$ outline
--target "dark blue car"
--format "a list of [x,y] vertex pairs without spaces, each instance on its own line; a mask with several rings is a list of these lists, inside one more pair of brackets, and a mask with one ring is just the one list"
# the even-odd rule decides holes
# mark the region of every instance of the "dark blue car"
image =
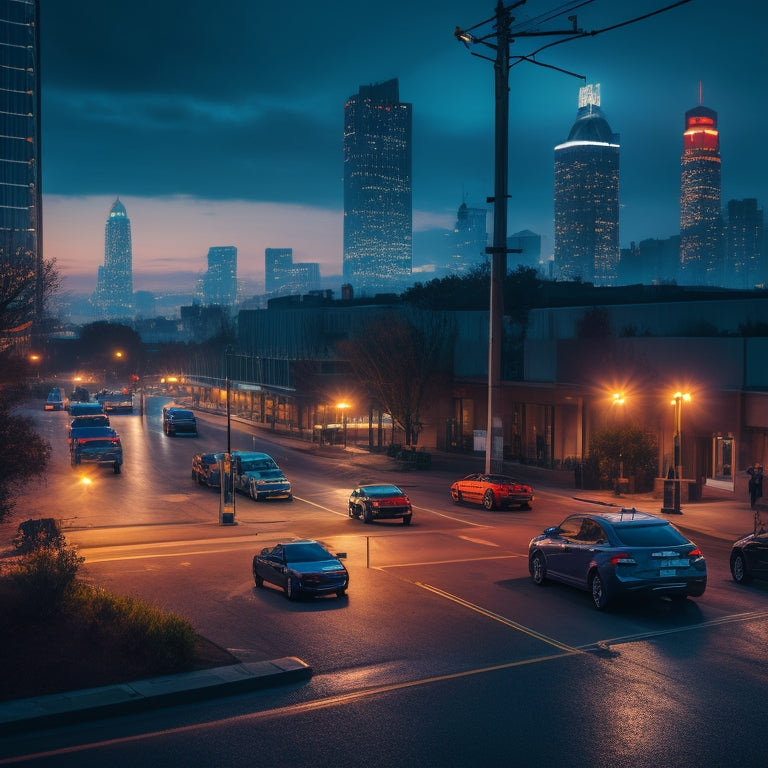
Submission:
[[559,525],[548,528],[542,534],[532,539],[529,545],[529,572],[535,584],[540,585],[551,579],[588,591],[596,608],[603,611],[619,598],[631,595],[655,595],[681,599],[701,596],[705,591],[707,579],[706,562],[701,550],[665,519],[633,509],[624,509],[614,512],[572,514]]

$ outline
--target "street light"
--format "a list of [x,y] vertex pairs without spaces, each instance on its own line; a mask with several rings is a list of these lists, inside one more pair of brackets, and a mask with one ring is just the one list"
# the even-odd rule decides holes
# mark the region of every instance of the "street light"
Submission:
[[[499,410],[501,383],[501,358],[503,323],[503,283],[506,273],[506,253],[520,253],[520,249],[507,249],[508,146],[510,45],[517,37],[538,36],[579,36],[583,33],[576,27],[576,17],[569,17],[574,27],[565,31],[544,32],[537,30],[526,30],[522,27],[515,29],[513,38],[511,25],[514,20],[509,11],[524,4],[526,0],[519,0],[507,6],[498,0],[494,17],[467,29],[456,27],[453,33],[457,40],[467,47],[478,44],[496,51],[495,59],[472,51],[472,55],[494,62],[495,84],[495,121],[494,196],[486,200],[494,204],[493,246],[485,249],[491,256],[489,323],[488,394],[488,417],[486,439],[485,473],[491,473],[492,469],[501,470],[503,461],[503,426]],[[585,80],[582,76],[536,61],[529,56],[516,56],[515,63],[526,61],[570,74]],[[495,31],[483,36],[473,35],[472,30],[494,21]],[[488,42],[495,38],[496,42]]]
[[677,514],[681,514],[681,493],[682,471],[681,441],[682,421],[682,406],[684,402],[691,402],[691,397],[690,393],[677,391],[670,402],[675,408],[674,459],[674,466],[675,480],[674,493],[673,512]]
[[335,406],[341,411],[342,419],[343,443],[344,450],[346,450],[347,444],[347,427],[346,410],[351,407],[349,403],[344,402],[340,402]]

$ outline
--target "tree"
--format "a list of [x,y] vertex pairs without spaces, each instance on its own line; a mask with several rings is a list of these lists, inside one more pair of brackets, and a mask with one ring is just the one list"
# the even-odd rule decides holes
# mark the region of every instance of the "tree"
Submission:
[[624,426],[619,428],[608,428],[594,432],[591,437],[589,459],[594,474],[598,476],[602,484],[610,487],[611,482],[620,476],[622,468],[625,477],[635,477],[635,491],[644,491],[652,488],[658,465],[658,447],[655,435],[637,426]]
[[452,348],[453,330],[448,316],[433,312],[420,312],[407,315],[388,313],[369,322],[353,337],[338,344],[338,353],[348,360],[357,377],[370,396],[378,401],[404,431],[406,445],[414,446],[423,427],[422,414],[426,396],[431,386],[436,384],[441,373],[445,374],[451,370],[450,359]]

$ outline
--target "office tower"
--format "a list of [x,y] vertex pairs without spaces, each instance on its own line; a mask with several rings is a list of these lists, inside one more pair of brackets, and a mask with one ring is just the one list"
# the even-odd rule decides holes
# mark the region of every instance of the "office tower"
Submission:
[[235,305],[237,300],[237,248],[233,246],[220,246],[218,247],[210,247],[207,255],[208,268],[203,281],[203,301],[205,305],[212,305],[216,304],[225,307],[231,307]]
[[486,253],[486,248],[488,244],[487,223],[487,210],[483,208],[470,208],[463,202],[457,211],[457,218],[453,233],[453,252],[450,258],[451,272],[466,272],[474,267],[487,261],[489,257]]
[[555,182],[554,197],[555,231],[554,266],[560,278],[568,280],[579,279],[599,285],[611,285],[616,283],[619,257],[619,135],[612,132],[605,116],[600,107],[600,85],[586,85],[580,89],[577,116],[566,142],[555,147]]
[[321,286],[319,263],[293,263],[292,249],[288,248],[284,249],[268,248],[265,252],[265,281],[267,288],[267,293],[273,296],[298,295],[305,295],[313,291],[319,291]]
[[344,106],[344,200],[343,281],[352,285],[356,295],[370,295],[383,292],[399,292],[410,283],[412,264],[412,105],[399,102],[398,80],[394,79],[383,83],[360,87],[359,93],[352,95]]
[[766,281],[766,272],[762,257],[764,242],[764,222],[763,209],[758,207],[756,198],[749,198],[742,200],[730,200],[727,205],[727,222],[725,226],[726,273],[724,287],[740,289],[751,289],[757,286],[764,286]]
[[132,246],[130,222],[125,208],[118,198],[110,209],[105,228],[105,263],[98,271],[97,287],[92,297],[92,302],[98,316],[108,319],[114,319],[130,317],[132,313],[133,301],[132,258]]
[[681,240],[680,263],[680,282],[690,285],[721,285],[724,277],[721,243],[721,163],[716,112],[701,105],[701,94],[700,105],[685,113],[684,147],[681,162],[680,229]]
[[541,236],[527,229],[507,236],[507,247],[510,251],[507,257],[507,268],[508,272],[514,271],[519,266],[541,270],[540,260],[541,256]]
[[291,266],[293,262],[292,248],[265,248],[265,292],[268,294],[277,294],[281,286],[281,271]]
[[37,0],[0,0],[0,49],[3,53],[0,57],[0,268],[8,274],[18,271],[36,276],[33,281],[27,280],[29,292],[17,298],[32,310],[25,319],[34,318],[36,330],[42,320],[43,302],[42,261],[41,137],[40,124],[39,10]]

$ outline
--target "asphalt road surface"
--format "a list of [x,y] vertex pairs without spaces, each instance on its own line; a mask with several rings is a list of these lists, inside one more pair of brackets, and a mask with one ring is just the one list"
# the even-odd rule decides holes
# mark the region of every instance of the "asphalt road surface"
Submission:
[[[55,450],[51,472],[24,500],[32,517],[52,515],[65,521],[66,539],[86,557],[86,577],[113,591],[137,595],[187,616],[201,633],[247,662],[296,655],[314,668],[311,681],[257,693],[6,739],[0,757],[49,765],[130,765],[439,766],[584,766],[765,765],[763,701],[768,677],[763,659],[768,643],[768,589],[764,586],[737,587],[728,575],[728,542],[707,536],[694,537],[707,556],[710,583],[704,596],[678,605],[660,599],[621,605],[609,613],[595,612],[587,594],[556,584],[536,588],[527,574],[528,539],[581,505],[564,489],[537,488],[532,510],[496,512],[452,504],[447,489],[454,476],[443,471],[409,472],[347,454],[323,455],[240,424],[232,424],[232,448],[263,450],[273,455],[293,483],[294,502],[257,502],[238,496],[235,526],[218,525],[218,492],[192,483],[189,466],[194,451],[224,449],[227,427],[219,416],[201,416],[199,438],[167,438],[161,431],[159,401],[149,403],[145,416],[114,416],[126,452],[123,473],[91,468],[89,484],[69,465],[65,434],[66,414],[30,411]],[[256,589],[249,570],[252,553],[285,538],[316,537],[334,551],[345,553],[351,581],[348,595],[291,603],[275,588]],[[412,526],[386,521],[369,526],[347,516],[346,501],[353,484],[379,478],[402,485],[415,505]]]

